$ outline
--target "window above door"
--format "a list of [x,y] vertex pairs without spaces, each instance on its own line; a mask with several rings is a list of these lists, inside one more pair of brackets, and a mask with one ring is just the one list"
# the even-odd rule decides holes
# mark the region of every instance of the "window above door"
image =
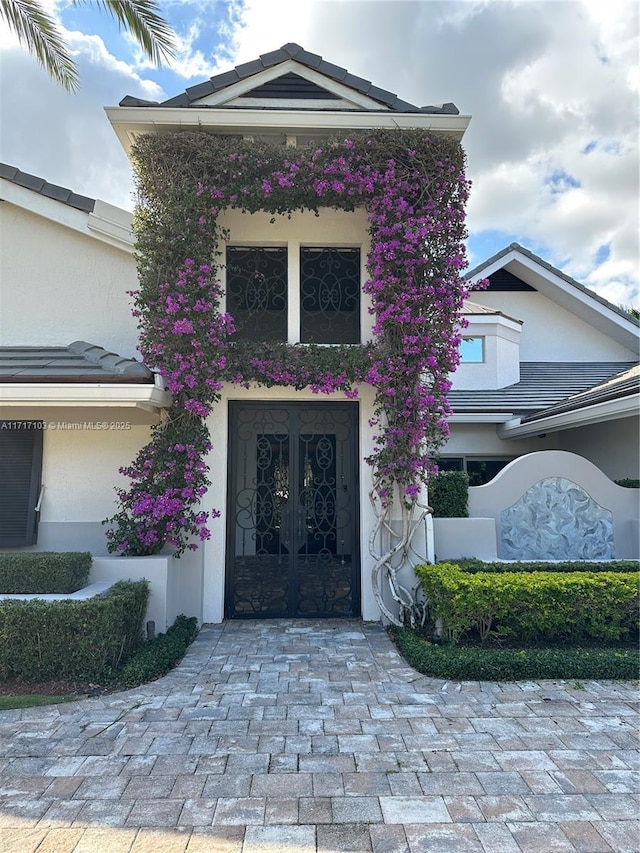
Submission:
[[361,248],[301,246],[290,249],[284,246],[272,247],[258,247],[228,246],[226,254],[226,309],[233,316],[236,326],[235,340],[242,340],[318,344],[361,344]]

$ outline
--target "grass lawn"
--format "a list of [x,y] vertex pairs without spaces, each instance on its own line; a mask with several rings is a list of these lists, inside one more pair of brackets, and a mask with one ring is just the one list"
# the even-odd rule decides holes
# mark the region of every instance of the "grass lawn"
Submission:
[[0,695],[0,710],[20,709],[64,702],[74,701],[81,697],[75,696],[54,695],[38,694],[25,694],[21,695]]

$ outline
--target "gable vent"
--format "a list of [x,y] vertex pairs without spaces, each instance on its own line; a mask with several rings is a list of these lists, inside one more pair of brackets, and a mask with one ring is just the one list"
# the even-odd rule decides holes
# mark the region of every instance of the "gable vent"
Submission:
[[525,291],[536,291],[534,288],[522,280],[505,269],[500,269],[489,276],[489,286],[485,292],[502,292]]
[[290,99],[309,99],[340,100],[337,96],[316,84],[294,73],[288,73],[263,84],[239,97],[241,98]]

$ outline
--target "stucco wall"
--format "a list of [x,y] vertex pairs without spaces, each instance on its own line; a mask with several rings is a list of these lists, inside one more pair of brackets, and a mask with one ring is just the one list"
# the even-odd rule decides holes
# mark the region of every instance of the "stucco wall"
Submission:
[[591,461],[612,479],[631,478],[639,478],[640,418],[636,416],[564,431],[558,434],[561,449],[578,453]]
[[127,480],[119,474],[119,468],[130,463],[140,449],[150,438],[149,426],[132,425],[131,429],[122,431],[83,430],[45,430],[43,436],[42,482],[45,487],[42,500],[37,544],[28,550],[89,550],[95,555],[107,554],[105,532],[102,520],[114,514],[116,508],[114,487],[126,486]]
[[516,456],[544,449],[559,449],[559,434],[549,434],[543,439],[536,438],[517,440],[503,440],[498,437],[495,424],[475,424],[451,423],[451,436],[441,451],[442,455],[475,455]]
[[520,378],[520,359],[519,354],[520,324],[504,317],[487,317],[478,315],[469,317],[469,326],[463,331],[466,337],[484,337],[484,361],[480,363],[461,363],[451,377],[453,389],[499,389],[518,382]]
[[108,581],[112,583],[122,579],[137,580],[145,579],[149,582],[150,596],[145,621],[153,620],[156,632],[163,632],[174,623],[177,615],[195,616],[201,623],[202,596],[201,592],[202,570],[202,559],[197,551],[177,560],[169,555],[163,555],[135,558],[116,556],[94,558],[90,574],[90,582]]
[[529,454],[514,461],[507,466],[488,484],[469,488],[469,515],[474,518],[495,518],[499,558],[504,556],[502,545],[503,534],[501,513],[518,502],[524,493],[539,482],[547,479],[562,478],[578,485],[603,509],[611,513],[613,522],[615,547],[614,556],[619,559],[638,557],[638,520],[640,508],[640,490],[623,488],[616,485],[591,462],[576,454],[562,451],[550,451]]
[[130,299],[126,292],[137,287],[137,275],[133,255],[3,201],[0,205],[2,244],[0,255],[0,339],[3,346],[65,346],[76,340],[85,340],[127,357],[136,357],[137,328],[130,311]]
[[569,362],[592,361],[635,361],[636,357],[632,352],[621,346],[539,292],[498,292],[490,293],[479,291],[472,294],[474,302],[501,310],[509,316],[523,321],[520,343],[520,361],[565,361]]

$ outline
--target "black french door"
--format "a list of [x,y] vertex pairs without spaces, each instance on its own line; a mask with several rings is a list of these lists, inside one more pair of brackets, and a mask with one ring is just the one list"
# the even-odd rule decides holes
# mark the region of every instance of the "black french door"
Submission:
[[358,488],[357,403],[230,403],[226,593],[225,609],[227,618],[310,617],[351,617],[360,615],[360,585]]

